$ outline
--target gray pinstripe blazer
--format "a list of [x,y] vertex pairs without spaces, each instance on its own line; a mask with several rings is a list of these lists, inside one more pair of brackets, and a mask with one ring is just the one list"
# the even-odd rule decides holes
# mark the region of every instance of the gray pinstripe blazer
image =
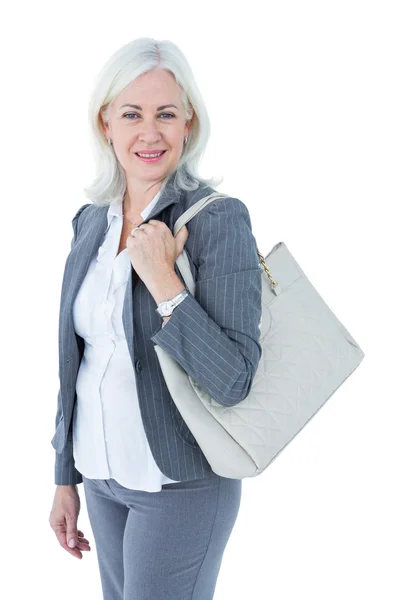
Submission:
[[[145,431],[155,460],[161,471],[172,479],[183,481],[210,476],[213,471],[174,403],[165,382],[154,348],[155,343],[168,352],[221,405],[233,406],[248,396],[261,355],[258,324],[261,316],[261,272],[248,209],[240,199],[228,197],[209,204],[186,224],[189,235],[185,245],[196,286],[195,296],[190,295],[178,305],[164,328],[162,318],[155,310],[157,304],[132,267],[126,290],[123,311],[123,324],[135,374],[139,403]],[[55,468],[55,485],[80,484],[83,476],[74,466],[72,434],[72,419],[76,398],[75,384],[84,349],[84,341],[74,330],[72,315],[73,303],[92,259],[96,254],[106,234],[108,206],[85,204],[78,211],[72,221],[74,236],[65,265],[61,293],[59,321],[59,387],[54,435],[50,443],[56,451]],[[156,218],[166,223],[172,231],[177,218],[196,201],[217,190],[206,186],[194,191],[175,190],[170,177],[156,204],[144,222]],[[175,271],[183,283],[183,279],[175,264]]]

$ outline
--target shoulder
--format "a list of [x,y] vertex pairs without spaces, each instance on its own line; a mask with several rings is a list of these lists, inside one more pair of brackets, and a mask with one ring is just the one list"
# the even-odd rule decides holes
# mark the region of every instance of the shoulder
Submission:
[[[221,227],[222,222],[226,226],[231,226],[239,220],[251,228],[251,223],[250,214],[247,206],[244,201],[234,196],[227,195],[224,197],[218,198],[210,202],[202,208],[192,217],[193,225],[204,227]],[[201,199],[219,191],[210,187],[206,187],[187,194],[187,198],[185,210],[191,207]]]
[[79,208],[72,220],[73,223],[75,223],[79,220],[80,223],[96,215],[102,215],[108,211],[110,205],[101,205],[93,203],[86,203]]
[[[80,216],[83,212],[90,207],[94,207],[96,206],[92,203],[86,203],[79,208],[72,220],[72,224],[74,232],[74,236],[76,237],[78,228],[78,221],[80,217]],[[87,213],[91,212],[89,211],[91,210],[87,210]]]
[[94,206],[95,205],[91,203],[87,203],[87,204],[82,205],[78,210],[72,220],[73,222],[78,220],[78,219],[82,212],[90,206]]

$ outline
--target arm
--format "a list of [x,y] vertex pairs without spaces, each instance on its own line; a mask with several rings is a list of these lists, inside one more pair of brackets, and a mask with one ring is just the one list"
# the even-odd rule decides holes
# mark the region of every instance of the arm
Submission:
[[[82,475],[75,468],[73,454],[72,439],[68,439],[62,453],[55,452],[55,466],[54,470],[55,484],[64,486],[71,485],[75,485],[83,482]],[[79,208],[72,220],[73,234],[73,238],[71,242],[71,251],[75,243],[78,235],[78,219],[83,210],[91,204],[88,203]],[[58,424],[61,420],[62,416],[61,390],[59,390],[57,401],[57,408],[55,422],[55,426],[56,432]]]
[[152,341],[170,354],[196,382],[204,388],[216,401],[225,406],[233,406],[248,396],[261,356],[262,349],[259,343],[260,330],[262,283],[255,238],[252,233],[250,217],[246,205],[237,198],[225,198],[216,201],[199,213],[199,222],[193,255],[198,257],[198,277],[195,295],[189,294],[175,309],[166,324],[151,337]]
[[73,454],[73,444],[72,437],[68,438],[66,443],[62,452],[58,454],[57,450],[64,438],[64,430],[63,432],[64,423],[61,422],[63,417],[62,413],[61,390],[59,390],[57,399],[56,428],[56,432],[52,440],[52,445],[54,442],[55,454],[55,466],[54,470],[55,484],[65,486],[75,486],[83,481],[82,476],[75,468]]

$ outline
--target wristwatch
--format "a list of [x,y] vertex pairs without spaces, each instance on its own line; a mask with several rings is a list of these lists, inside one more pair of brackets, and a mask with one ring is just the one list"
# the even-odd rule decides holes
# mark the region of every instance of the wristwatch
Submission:
[[170,316],[177,305],[185,299],[189,294],[188,290],[184,289],[175,296],[174,298],[162,301],[158,305],[156,309],[159,315],[164,316]]

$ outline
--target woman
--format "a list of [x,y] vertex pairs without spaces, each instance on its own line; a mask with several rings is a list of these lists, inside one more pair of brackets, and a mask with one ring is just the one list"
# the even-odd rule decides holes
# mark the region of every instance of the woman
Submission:
[[[174,237],[173,226],[180,215],[198,200],[216,190],[195,171],[210,134],[208,116],[187,61],[181,51],[171,42],[142,38],[129,43],[114,54],[101,71],[90,102],[90,119],[99,175],[85,193],[93,202],[80,208],[72,221],[74,236],[65,267],[61,296],[59,334],[59,390],[53,446],[56,450],[55,473],[56,492],[49,521],[62,547],[79,559],[91,546],[77,526],[80,503],[77,485],[83,483],[89,517],[95,540],[104,599],[212,600],[223,554],[237,516],[241,497],[241,480],[216,476],[177,409],[167,388],[153,345],[162,346],[220,405],[233,406],[248,396],[261,354],[258,326],[261,314],[261,273],[248,210],[242,201],[230,197],[216,200],[197,213]],[[189,293],[174,262],[185,246],[196,285],[195,297]],[[162,301],[175,299],[174,309],[161,317]]]

